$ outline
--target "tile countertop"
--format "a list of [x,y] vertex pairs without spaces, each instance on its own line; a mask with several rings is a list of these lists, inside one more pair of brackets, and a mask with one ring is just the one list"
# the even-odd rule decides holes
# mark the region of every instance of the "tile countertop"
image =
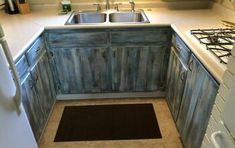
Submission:
[[0,23],[3,28],[11,51],[15,61],[45,29],[72,28],[97,28],[120,27],[133,27],[140,26],[138,27],[161,26],[172,26],[172,27],[184,41],[189,47],[192,51],[200,60],[204,65],[217,80],[220,84],[222,82],[222,78],[224,73],[226,69],[226,65],[220,63],[219,61],[213,54],[206,50],[205,46],[199,43],[199,41],[189,34],[191,29],[216,28],[224,28],[220,20],[222,19],[229,20],[233,20],[235,15],[226,15],[231,14],[230,10],[227,14],[223,10],[218,11],[213,8],[209,9],[191,10],[174,10],[167,8],[159,8],[151,9],[151,11],[144,9],[147,16],[150,21],[150,24],[121,24],[104,23],[100,25],[69,25],[65,26],[64,24],[68,18],[70,14],[64,15],[58,15],[58,11],[55,9],[48,9],[48,8],[31,12],[30,14],[24,15],[10,15],[0,12]]

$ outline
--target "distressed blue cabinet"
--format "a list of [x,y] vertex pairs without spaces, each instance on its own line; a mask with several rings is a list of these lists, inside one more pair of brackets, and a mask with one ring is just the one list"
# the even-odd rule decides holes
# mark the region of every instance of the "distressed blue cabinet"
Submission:
[[50,30],[46,32],[47,47],[53,56],[50,61],[53,72],[58,94],[69,94],[92,93],[119,92],[155,91],[165,91],[166,83],[166,76],[169,57],[171,34],[171,29],[168,27],[160,27],[158,28],[134,28],[112,29],[95,29],[83,30],[79,29],[59,30]]
[[187,68],[182,61],[176,52],[174,47],[173,46],[171,52],[170,57],[168,70],[167,81],[167,93],[166,98],[171,112],[175,121],[177,120],[178,115],[181,103],[183,93],[186,80],[187,72]]
[[23,56],[18,60],[16,64],[17,70],[21,79],[22,97],[22,103],[25,109],[28,119],[36,140],[38,141],[42,133],[45,126],[51,110],[55,101],[56,93],[54,87],[53,76],[49,64],[48,57],[46,52],[41,38],[38,38],[35,42]]
[[106,92],[111,90],[111,82],[110,63],[110,59],[109,55],[108,48],[98,47],[80,47],[78,48],[54,48],[50,51],[53,53],[53,65],[58,81],[57,87],[59,88],[60,93],[65,94],[90,93]]
[[112,77],[112,90],[121,92],[124,91],[130,91],[134,92],[141,91],[164,91],[165,87],[165,69],[167,66],[164,60],[165,56],[169,56],[167,54],[168,47],[164,45],[160,46],[136,46],[130,47],[132,46],[126,47],[112,47],[111,61]]
[[21,86],[22,92],[22,102],[27,115],[27,117],[29,121],[31,127],[34,134],[35,139],[38,140],[42,131],[42,127],[41,129],[43,123],[42,121],[43,117],[42,108],[41,110],[41,105],[39,104],[39,100],[38,98],[36,89],[34,87],[33,80],[31,76],[31,74],[28,74],[23,82]]
[[208,122],[214,102],[218,89],[218,84],[214,79],[197,59],[194,55],[192,55],[189,64],[189,69],[186,81],[185,88],[180,109],[176,124],[180,133],[183,143],[185,147],[196,148],[200,148],[207,126]]

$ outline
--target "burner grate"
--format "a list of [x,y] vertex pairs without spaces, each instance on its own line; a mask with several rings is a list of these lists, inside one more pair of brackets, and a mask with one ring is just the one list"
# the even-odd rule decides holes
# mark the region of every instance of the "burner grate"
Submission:
[[235,42],[235,28],[228,28],[224,29],[205,29],[191,30],[191,34],[196,38],[198,39],[200,43],[205,45],[207,49],[208,50],[212,52],[220,61],[222,63],[227,64],[228,60],[228,57],[231,56],[231,51]]

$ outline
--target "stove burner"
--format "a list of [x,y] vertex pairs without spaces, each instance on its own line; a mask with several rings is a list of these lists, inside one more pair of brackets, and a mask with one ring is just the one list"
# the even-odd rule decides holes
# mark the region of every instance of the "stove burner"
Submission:
[[191,30],[191,34],[201,42],[199,43],[206,45],[207,49],[208,50],[212,52],[215,56],[219,58],[221,63],[227,64],[228,60],[228,57],[231,56],[231,51],[235,42],[235,28],[228,28],[224,29],[205,29]]

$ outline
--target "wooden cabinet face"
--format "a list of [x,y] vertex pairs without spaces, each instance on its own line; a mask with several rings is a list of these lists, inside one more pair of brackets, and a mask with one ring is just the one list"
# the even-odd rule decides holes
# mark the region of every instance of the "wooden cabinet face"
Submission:
[[47,57],[45,54],[38,62],[32,70],[27,76],[23,82],[21,86],[22,88],[22,101],[29,121],[34,134],[36,140],[38,141],[41,135],[53,105],[55,101],[55,92],[53,80]]
[[97,47],[85,47],[83,48],[57,48],[53,50],[53,54],[54,66],[56,70],[58,77],[60,89],[61,93],[66,94],[87,93],[106,92],[111,89],[111,85],[110,81],[111,77],[110,72],[110,62],[109,53],[107,48]]
[[181,61],[180,59],[175,52],[174,49],[172,49],[170,57],[168,70],[167,81],[167,96],[166,96],[168,103],[170,109],[172,114],[175,121],[177,120],[178,114],[180,108],[182,97],[183,92],[187,74],[187,69]]
[[195,57],[196,56],[191,56],[189,66],[189,70],[186,82],[185,89],[178,118],[176,123],[183,141],[185,147],[189,147],[196,148],[200,147],[202,141],[207,127],[208,122],[214,102],[218,89],[218,85],[212,77]]
[[[51,30],[46,33],[46,37],[48,40],[47,46],[49,51],[53,53],[53,58],[50,62],[53,75],[57,80],[54,79],[58,94],[70,94],[93,93],[118,92],[157,91],[165,91],[166,85],[166,79],[169,56],[169,50],[171,38],[171,31],[169,27],[160,27],[158,28],[134,28],[112,29],[98,29],[86,32],[86,30]],[[77,36],[71,40],[66,37],[72,37],[73,35]],[[92,44],[86,43],[91,40]],[[65,34],[60,36],[60,32]]]
[[164,71],[167,66],[164,60],[166,53],[166,46],[142,46],[132,47],[112,47],[111,54],[112,84],[112,91],[130,91],[134,92],[141,91],[148,91],[165,90],[165,75]]
[[22,103],[26,112],[27,117],[31,126],[33,132],[36,140],[38,141],[40,136],[40,134],[42,130],[40,127],[41,126],[40,122],[41,112],[37,111],[38,107],[38,98],[36,94],[36,90],[34,89],[33,82],[32,78],[30,74],[29,73],[25,80],[22,84],[21,86],[22,92]]

